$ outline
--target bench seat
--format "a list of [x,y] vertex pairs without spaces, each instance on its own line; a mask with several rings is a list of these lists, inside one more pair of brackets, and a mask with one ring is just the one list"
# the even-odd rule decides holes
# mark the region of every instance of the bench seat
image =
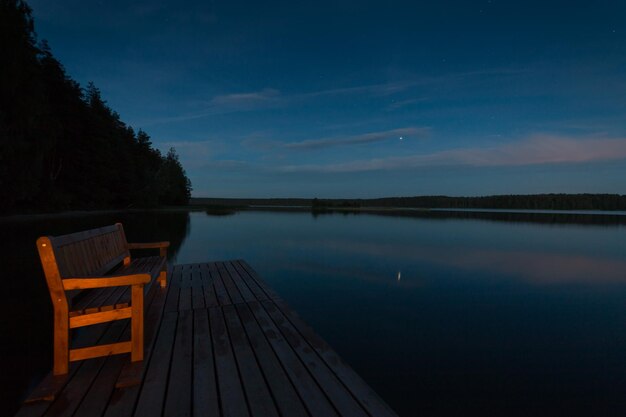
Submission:
[[[155,281],[159,282],[161,287],[165,287],[167,276],[167,248],[170,242],[127,243],[122,225],[118,223],[114,225],[56,237],[42,236],[36,242],[54,310],[54,375],[67,374],[69,367],[69,362],[112,354],[131,353],[131,360],[135,362],[143,360],[143,329],[144,299],[149,292],[156,288]],[[99,324],[122,319],[131,319],[131,341],[88,347],[72,348],[69,335],[70,329]],[[134,249],[159,249],[159,255],[132,259],[130,252]]]
[[[112,287],[108,288],[100,288],[84,290],[73,298],[69,313],[69,317],[74,317],[80,315],[112,310],[112,309],[129,307],[131,295],[127,287]],[[166,263],[166,259],[159,256],[149,256],[151,257],[138,258],[131,261],[129,265],[125,266],[123,265],[108,276],[117,276],[128,275],[148,272],[151,276],[151,282],[143,287],[145,296],[150,290],[162,271]]]

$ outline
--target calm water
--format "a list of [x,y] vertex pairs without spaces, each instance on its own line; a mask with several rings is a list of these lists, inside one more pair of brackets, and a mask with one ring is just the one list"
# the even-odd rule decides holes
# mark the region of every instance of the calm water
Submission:
[[402,216],[356,215],[273,212],[243,212],[228,216],[212,216],[199,212],[102,214],[98,215],[18,221],[0,221],[0,240],[2,244],[2,354],[7,371],[2,373],[2,391],[12,405],[49,369],[52,341],[49,299],[33,242],[41,234],[60,234],[122,221],[130,241],[172,240],[172,260],[179,263],[245,258],[302,317],[318,331],[401,416],[530,415],[538,416],[615,415],[626,414],[626,216],[483,213],[418,213]]

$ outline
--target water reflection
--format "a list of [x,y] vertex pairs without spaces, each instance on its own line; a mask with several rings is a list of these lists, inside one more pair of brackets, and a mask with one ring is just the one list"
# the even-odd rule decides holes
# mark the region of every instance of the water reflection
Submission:
[[0,241],[4,245],[2,259],[8,277],[0,305],[4,316],[19,316],[20,320],[2,324],[2,334],[16,334],[15,339],[5,340],[2,347],[11,380],[2,381],[5,393],[20,395],[32,374],[48,370],[52,335],[49,326],[49,297],[38,264],[34,242],[40,233],[59,234],[122,221],[130,240],[171,240],[171,260],[181,263],[243,258],[247,260],[295,310],[347,360],[400,415],[569,415],[624,414],[623,393],[626,389],[626,332],[622,331],[626,318],[626,254],[623,243],[625,216],[482,213],[421,213],[409,215],[346,215],[243,211],[234,216],[216,216],[203,213],[132,213],[0,223]]
[[181,252],[181,260],[245,258],[401,415],[455,416],[460,415],[597,415],[600,409],[608,415],[622,415],[626,375],[623,353],[626,348],[626,322],[624,269],[623,220],[614,216],[528,215],[480,214],[481,218],[470,218],[471,213],[449,216],[441,212],[434,217],[323,214],[314,218],[307,213],[244,212],[226,220],[192,215],[193,229]]
[[[419,262],[430,265],[436,265],[442,268],[454,268],[467,270],[477,277],[484,277],[498,275],[504,279],[514,279],[537,285],[576,283],[594,284],[611,283],[626,283],[626,260],[613,258],[601,255],[550,252],[545,249],[541,251],[525,250],[476,249],[464,247],[431,247],[424,245],[395,245],[387,243],[349,241],[325,239],[311,242],[310,247],[323,247],[348,258],[361,257],[381,257],[391,261],[406,263]],[[354,276],[369,280],[371,275],[360,272]],[[401,272],[397,272],[397,281],[401,281]],[[380,281],[385,281],[381,276]]]
[[626,225],[626,215],[622,212],[599,212],[595,213],[591,211],[585,212],[574,212],[528,211],[508,211],[448,210],[444,209],[428,210],[418,209],[390,210],[386,209],[361,211],[357,210],[338,210],[324,209],[324,210],[309,211],[313,217],[324,216],[369,216],[373,215],[391,217],[397,217],[420,219],[445,220],[453,219],[482,220],[494,222],[521,222],[560,225],[573,224],[595,226],[605,226]]

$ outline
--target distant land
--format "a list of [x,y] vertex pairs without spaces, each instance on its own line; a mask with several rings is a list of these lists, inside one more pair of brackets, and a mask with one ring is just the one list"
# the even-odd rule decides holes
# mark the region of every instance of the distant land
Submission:
[[511,209],[534,210],[588,210],[621,211],[626,210],[626,195],[612,194],[533,194],[529,195],[499,195],[472,197],[429,196],[395,197],[389,197],[370,199],[328,199],[306,198],[190,198],[189,206],[202,206],[212,208],[228,207],[239,208],[264,206],[283,207],[309,207],[314,210],[376,208],[395,208],[438,209],[442,208],[463,209]]

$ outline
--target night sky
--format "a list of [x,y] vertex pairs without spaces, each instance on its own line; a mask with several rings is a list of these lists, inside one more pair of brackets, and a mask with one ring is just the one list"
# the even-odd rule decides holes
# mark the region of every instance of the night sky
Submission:
[[53,52],[73,78],[84,85],[93,80],[109,104],[125,122],[150,134],[155,146],[164,151],[174,145],[194,186],[193,196],[234,197],[371,197],[432,194],[465,195],[563,192],[626,193],[626,3],[622,1],[438,1],[434,2],[356,1],[267,2],[253,1],[131,1],[31,0],[39,39],[48,39]]

